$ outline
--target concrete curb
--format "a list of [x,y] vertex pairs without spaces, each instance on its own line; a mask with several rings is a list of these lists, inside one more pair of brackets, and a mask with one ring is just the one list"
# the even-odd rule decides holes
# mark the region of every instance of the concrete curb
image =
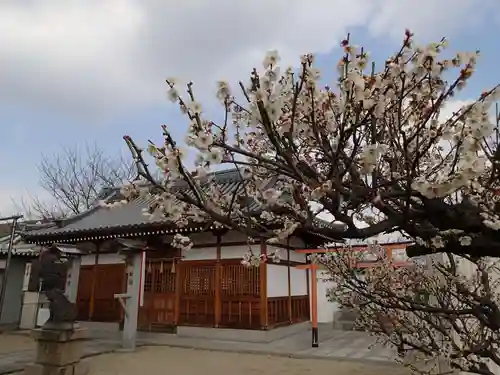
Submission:
[[296,359],[317,359],[335,361],[363,363],[376,366],[395,367],[400,368],[402,365],[396,362],[380,360],[376,360],[361,358],[353,358],[343,357],[325,356],[306,353],[298,353],[276,352],[278,351],[271,352],[262,350],[254,349],[224,348],[212,348],[183,344],[168,344],[147,342],[136,345],[139,347],[170,347],[194,350],[235,353],[271,356]]

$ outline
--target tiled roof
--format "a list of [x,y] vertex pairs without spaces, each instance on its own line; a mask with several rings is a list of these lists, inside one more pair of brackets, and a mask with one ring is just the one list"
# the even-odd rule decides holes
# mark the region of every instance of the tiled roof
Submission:
[[[21,236],[16,235],[13,242],[12,253],[15,256],[37,257],[40,253],[43,247],[40,245],[33,244],[24,242]],[[66,255],[82,255],[86,253],[76,247],[71,245],[63,244],[55,244],[61,252]],[[6,256],[8,253],[8,248],[9,244],[10,236],[0,238],[0,256]]]
[[405,244],[412,243],[412,239],[406,236],[399,232],[394,232],[390,233],[382,233],[378,235],[364,239],[350,239],[343,243],[333,242],[325,246],[331,247],[348,245],[354,247],[360,247],[368,245],[368,244],[377,243],[381,245],[400,244]]
[[[12,254],[15,256],[23,256],[34,257],[38,255],[40,250],[40,246],[29,244],[23,243],[20,236],[15,236],[12,249]],[[10,237],[11,236],[8,236],[0,238],[0,256],[8,255],[8,248]]]
[[[46,224],[42,227],[28,229],[24,231],[23,236],[28,240],[32,240],[38,238],[51,237],[75,236],[79,235],[92,234],[96,232],[108,232],[130,230],[139,230],[154,227],[174,227],[174,225],[163,218],[149,218],[143,214],[143,210],[148,208],[154,197],[141,197],[131,202],[116,206],[112,208],[97,206],[83,213],[64,220],[58,223],[54,223],[50,226]],[[216,183],[220,184],[220,188],[224,194],[233,194],[239,191],[243,194],[243,188],[241,183],[241,179],[237,170],[233,169],[215,172]],[[121,199],[118,188],[109,191],[109,196],[104,200],[109,203]],[[252,200],[249,205],[250,209],[258,212],[259,206],[255,200]],[[318,225],[327,227],[332,224],[318,220]],[[179,186],[179,189],[188,192],[186,187]],[[198,227],[203,224],[197,223]]]
[[[86,233],[94,231],[110,231],[114,229],[127,229],[131,230],[158,225],[159,226],[172,226],[173,224],[164,218],[160,217],[156,219],[148,217],[143,214],[143,210],[148,208],[155,198],[152,195],[145,198],[140,197],[131,202],[113,207],[103,207],[98,205],[83,213],[79,214],[57,223],[37,229],[27,230],[23,233],[23,237],[28,238],[34,237],[68,235],[80,233]],[[230,194],[234,193],[238,188],[242,189],[239,178],[235,170],[216,172],[216,180],[221,186],[222,193]],[[120,188],[110,189],[105,200],[108,204],[122,199],[119,192]]]

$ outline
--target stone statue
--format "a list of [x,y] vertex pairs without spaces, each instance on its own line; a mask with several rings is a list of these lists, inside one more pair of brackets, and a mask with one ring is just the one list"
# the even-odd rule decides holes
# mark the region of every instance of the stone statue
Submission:
[[64,294],[66,282],[67,266],[61,259],[60,252],[56,246],[53,245],[43,250],[39,259],[32,264],[32,270],[28,290],[33,291],[40,291],[44,293],[49,302],[50,317],[47,321],[48,325],[62,325],[75,323],[76,317],[76,310],[74,304],[70,302]]

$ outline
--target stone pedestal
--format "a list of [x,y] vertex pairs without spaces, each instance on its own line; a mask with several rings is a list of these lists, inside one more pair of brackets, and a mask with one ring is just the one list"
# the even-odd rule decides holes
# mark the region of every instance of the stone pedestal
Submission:
[[45,327],[31,331],[37,343],[36,356],[35,363],[26,366],[24,374],[27,375],[85,375],[89,372],[87,363],[81,361],[84,349],[84,343],[88,336],[87,330],[80,328],[65,329],[53,327]]

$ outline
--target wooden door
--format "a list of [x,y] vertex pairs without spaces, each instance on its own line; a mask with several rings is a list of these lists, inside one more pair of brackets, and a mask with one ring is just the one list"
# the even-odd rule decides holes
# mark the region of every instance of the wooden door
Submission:
[[[124,293],[125,289],[125,264],[120,263],[116,264],[98,264],[96,272],[94,274],[94,265],[82,266],[80,271],[77,300],[77,308],[78,312],[77,319],[81,321],[86,321],[90,320],[100,322],[120,322],[122,315],[122,309],[119,303],[114,296],[116,294]],[[94,309],[92,317],[89,316],[90,306],[90,301],[92,293],[92,287],[94,276],[96,276],[95,284],[94,305]]]
[[214,260],[209,260],[205,261],[195,261],[181,262],[179,269],[180,273],[179,320],[179,325],[213,327],[215,324],[215,302],[216,264]]
[[147,260],[145,273],[143,306],[139,308],[138,328],[142,330],[153,331],[163,331],[170,332],[173,328],[175,324],[175,271],[172,272],[172,261],[156,260]]

